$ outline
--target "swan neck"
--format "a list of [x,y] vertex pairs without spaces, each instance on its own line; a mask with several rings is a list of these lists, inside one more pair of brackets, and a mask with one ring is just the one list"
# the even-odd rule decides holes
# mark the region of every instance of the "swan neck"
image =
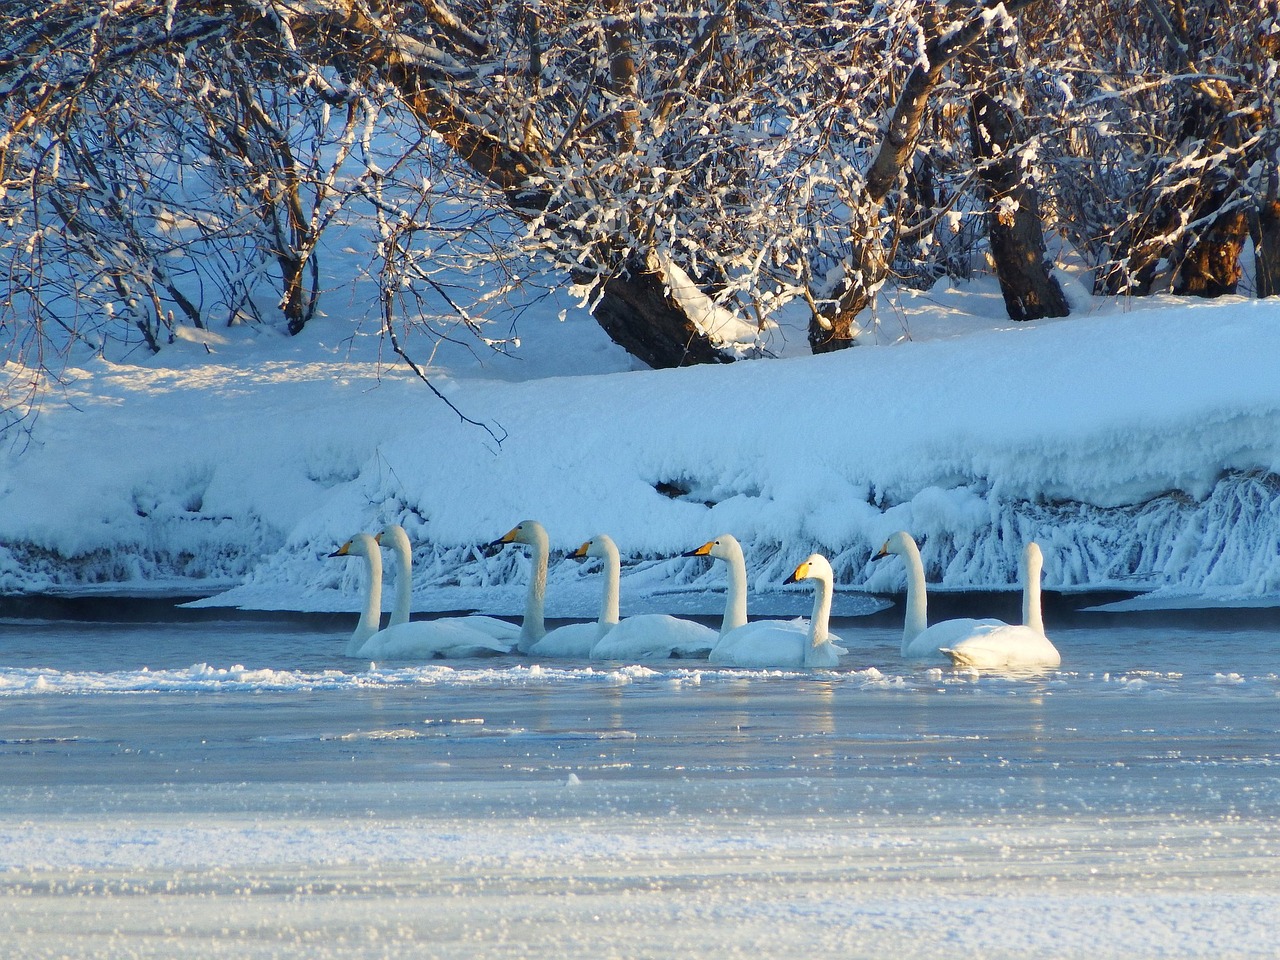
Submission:
[[908,542],[902,555],[906,568],[906,609],[901,652],[905,655],[910,644],[927,626],[927,591],[923,566],[919,551],[915,544]]
[[388,626],[391,626],[407,622],[410,618],[412,583],[412,552],[407,536],[397,536],[392,538],[391,544],[396,560],[395,600]]
[[604,582],[600,614],[598,620],[601,626],[618,624],[620,617],[620,554],[616,547],[610,543],[605,547],[606,553],[604,560]]
[[747,623],[747,579],[745,561],[740,548],[732,551],[726,561],[728,568],[728,582],[725,611],[720,632],[721,637]]
[[806,665],[808,665],[814,651],[829,640],[829,621],[833,596],[833,587],[831,579],[819,576],[816,580],[816,588],[809,632],[809,644],[806,650]]
[[359,620],[346,648],[346,654],[354,655],[367,640],[379,631],[381,614],[382,574],[382,562],[380,552],[375,544],[365,554],[367,581],[364,606]]
[[1023,608],[1022,612],[1024,625],[1040,634],[1044,634],[1041,591],[1041,571],[1036,563],[1030,563],[1024,570]]
[[545,533],[538,529],[531,539],[532,567],[521,631],[521,644],[522,648],[539,640],[545,635],[545,600],[549,550],[549,544]]

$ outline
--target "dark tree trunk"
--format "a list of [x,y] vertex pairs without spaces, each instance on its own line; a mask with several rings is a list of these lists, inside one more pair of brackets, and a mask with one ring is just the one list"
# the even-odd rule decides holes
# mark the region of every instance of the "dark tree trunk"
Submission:
[[1008,313],[1011,319],[1018,321],[1067,316],[1070,311],[1065,295],[1049,268],[1040,215],[1038,192],[1025,173],[1016,153],[1017,143],[1015,120],[1007,105],[980,91],[974,98],[970,113],[970,131],[975,158],[982,164],[980,172],[988,204],[987,220],[990,249]]
[[593,316],[614,342],[651,367],[660,368],[678,367],[701,363],[724,363],[732,360],[704,334],[698,331],[680,305],[670,296],[666,278],[641,263],[632,261],[627,272],[606,280],[602,293],[593,309]]
[[[1212,224],[1194,238],[1180,258],[1173,290],[1176,294],[1212,298],[1235,293],[1243,272],[1240,260],[1244,245],[1249,235],[1248,215],[1245,210],[1239,208],[1214,217]],[[1210,199],[1210,210],[1223,205],[1219,195]]]
[[809,324],[808,335],[811,351],[816,354],[831,352],[852,346],[857,332],[856,317],[869,303],[888,274],[889,262],[874,224],[866,224],[853,231],[854,236],[862,239],[855,247],[853,263],[847,265],[844,285],[832,310],[812,316]]
[[1258,228],[1255,240],[1255,265],[1257,292],[1258,297],[1280,296],[1280,201],[1268,200],[1261,207],[1258,217]]

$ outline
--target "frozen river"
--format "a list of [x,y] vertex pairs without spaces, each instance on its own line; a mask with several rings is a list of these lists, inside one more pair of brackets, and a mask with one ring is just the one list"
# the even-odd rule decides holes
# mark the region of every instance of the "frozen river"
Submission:
[[370,664],[343,658],[347,619],[148,621],[146,610],[109,623],[16,613],[0,621],[0,937],[4,957],[584,957],[1276,957],[1280,937],[1280,613],[1046,614],[1064,667],[1046,676],[1009,678],[913,667],[897,657],[900,612],[835,623],[852,652],[839,672],[750,673],[679,661],[643,666],[511,660]]

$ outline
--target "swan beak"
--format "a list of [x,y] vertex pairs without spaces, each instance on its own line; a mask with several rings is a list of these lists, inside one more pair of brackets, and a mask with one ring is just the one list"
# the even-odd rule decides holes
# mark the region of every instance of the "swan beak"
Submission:
[[881,548],[878,553],[871,557],[871,561],[876,561],[884,558],[890,555],[888,548],[888,543],[886,542]]
[[801,563],[791,575],[784,580],[784,585],[787,584],[797,583],[802,580],[808,578],[809,572],[809,564],[807,561]]
[[715,541],[710,541],[693,550],[685,552],[680,555],[683,557],[692,557],[705,556],[709,555]]
[[329,558],[341,557],[348,556],[351,545],[351,541],[347,541],[343,545],[333,552],[328,555]]
[[577,559],[585,558],[587,556],[587,552],[591,544],[591,541],[587,541],[580,545],[570,557]]
[[383,533],[379,532],[374,538],[375,543],[381,546],[383,541]]
[[515,527],[498,539],[487,544],[488,547],[497,547],[515,542],[517,536],[519,531],[519,527]]

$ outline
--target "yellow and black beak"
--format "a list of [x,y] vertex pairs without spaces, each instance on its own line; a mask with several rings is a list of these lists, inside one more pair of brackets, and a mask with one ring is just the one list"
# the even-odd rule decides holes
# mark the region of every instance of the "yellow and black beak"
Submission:
[[513,528],[504,535],[496,540],[490,542],[487,546],[492,548],[508,544],[515,542],[517,536],[520,528],[518,526]]
[[348,555],[353,542],[349,540],[336,550],[328,555],[329,558],[349,556]]
[[689,557],[708,556],[714,545],[714,541],[710,541],[693,550],[685,552],[680,555],[683,557]]
[[876,561],[884,558],[890,555],[888,548],[888,542],[886,542],[876,554],[871,557],[871,561]]
[[591,545],[591,541],[586,541],[579,546],[570,556],[577,559],[586,558],[588,549]]
[[792,584],[808,578],[810,565],[808,560],[800,564],[791,575],[784,580],[784,584]]

